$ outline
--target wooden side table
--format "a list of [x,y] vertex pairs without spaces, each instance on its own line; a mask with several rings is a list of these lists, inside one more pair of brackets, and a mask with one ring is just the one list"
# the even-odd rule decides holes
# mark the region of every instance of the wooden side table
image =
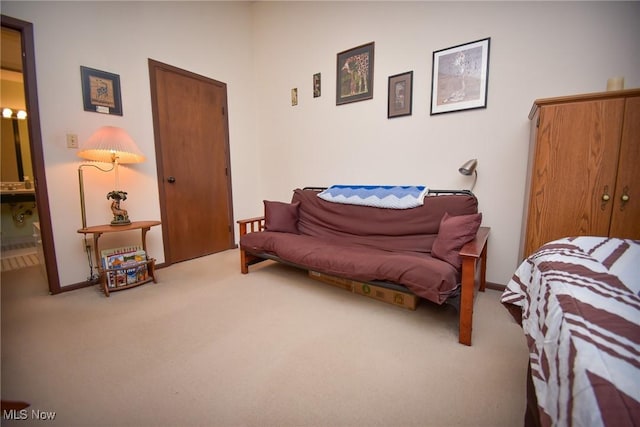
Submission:
[[94,251],[95,261],[100,273],[100,281],[105,295],[109,297],[110,292],[122,290],[138,286],[152,281],[156,284],[155,271],[155,259],[149,257],[138,265],[147,265],[148,278],[121,286],[111,287],[108,286],[107,274],[111,272],[118,272],[132,267],[130,266],[119,268],[103,268],[98,242],[102,234],[135,230],[141,230],[141,235],[142,249],[147,253],[146,244],[146,233],[154,226],[160,225],[161,221],[136,221],[126,225],[115,226],[108,224],[88,227],[76,230],[79,234],[93,234]]

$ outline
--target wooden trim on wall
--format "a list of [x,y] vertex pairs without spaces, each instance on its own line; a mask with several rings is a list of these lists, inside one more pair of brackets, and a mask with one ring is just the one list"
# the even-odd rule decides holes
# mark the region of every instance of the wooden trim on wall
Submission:
[[486,284],[486,288],[502,292],[506,289],[506,285],[490,282],[487,281]]
[[37,89],[35,59],[34,34],[33,24],[25,21],[3,15],[1,15],[1,26],[21,32],[21,37],[23,60],[23,75],[26,106],[28,114],[27,124],[29,133],[29,143],[31,154],[35,186],[35,196],[40,226],[45,265],[50,294],[60,294],[61,289],[53,239],[53,234],[45,170],[45,165],[39,114],[39,107]]

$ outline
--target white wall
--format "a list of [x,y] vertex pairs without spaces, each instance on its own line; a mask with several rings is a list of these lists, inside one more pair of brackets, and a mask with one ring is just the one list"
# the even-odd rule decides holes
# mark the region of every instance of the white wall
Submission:
[[[228,83],[234,211],[237,218],[261,214],[262,198],[288,200],[294,187],[340,183],[423,184],[435,188],[464,188],[471,183],[456,170],[468,158],[479,158],[479,180],[475,189],[486,225],[491,227],[488,281],[506,284],[517,264],[528,138],[528,113],[534,99],[604,90],[608,77],[625,75],[627,88],[640,87],[640,3],[594,2],[209,2],[2,2],[2,13],[34,23],[38,85],[43,138],[59,268],[63,285],[79,282],[87,275],[76,229],[81,225],[76,186],[76,151],[65,148],[65,134],[72,131],[85,140],[99,125],[110,124],[127,128],[148,158],[148,162],[122,169],[121,181],[128,184],[127,208],[134,219],[160,219],[147,62],[151,58]],[[487,109],[429,116],[432,51],[491,36],[491,50]],[[340,106],[335,105],[336,53],[374,40],[375,44],[374,99]],[[121,75],[124,117],[106,116],[83,111],[79,74],[80,64]],[[413,115],[389,120],[386,116],[387,76],[414,70]],[[113,178],[87,174],[87,187],[96,192],[87,202],[89,224],[107,222],[110,214],[102,204]],[[149,252],[163,261],[160,232],[154,230],[148,234]],[[322,72],[322,97],[312,98],[312,74]],[[299,106],[290,106],[290,89],[299,89]]]
[[[76,133],[82,143],[101,125],[121,126],[128,131],[147,158],[145,163],[121,166],[120,182],[129,195],[125,205],[132,220],[160,220],[160,214],[149,81],[148,58],[156,60],[227,83],[233,184],[235,197],[234,208],[241,215],[259,197],[253,185],[257,168],[254,130],[251,29],[250,4],[245,2],[8,2],[2,1],[2,14],[34,23],[37,79],[44,153],[58,267],[62,286],[82,282],[88,276],[88,267],[77,229],[81,228],[77,168],[81,161],[75,150],[66,148],[66,133]],[[123,116],[112,116],[83,111],[80,65],[118,74],[121,81]],[[88,225],[107,224],[112,218],[105,194],[113,188],[114,176],[88,168],[84,171]],[[160,262],[164,261],[161,230],[158,226],[147,234],[148,251]],[[140,236],[138,232],[103,235],[101,241],[105,248],[128,243]]]
[[[254,44],[256,63],[258,122],[264,197],[286,200],[294,186],[360,183],[365,184],[425,184],[432,188],[468,188],[472,180],[457,173],[458,167],[469,158],[479,158],[479,179],[474,191],[479,199],[485,225],[491,227],[487,280],[506,285],[517,265],[524,192],[529,131],[528,114],[534,99],[605,90],[608,77],[624,75],[627,88],[640,87],[640,3],[550,2],[312,2],[279,3],[259,2],[253,7],[256,18]],[[433,51],[480,39],[491,37],[487,109],[429,116],[432,55]],[[335,106],[336,53],[371,41],[375,41],[374,100]],[[388,76],[414,70],[413,116],[387,119]],[[322,74],[322,97],[313,99],[312,74]],[[299,105],[290,106],[290,89],[297,86]]]

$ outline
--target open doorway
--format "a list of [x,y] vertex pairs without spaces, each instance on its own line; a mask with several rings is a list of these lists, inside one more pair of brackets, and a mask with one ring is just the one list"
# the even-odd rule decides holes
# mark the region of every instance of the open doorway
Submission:
[[28,121],[23,78],[21,33],[17,30],[2,26],[1,33],[0,105],[2,113],[0,120],[1,130],[1,159],[0,177],[1,199],[1,246],[0,265],[1,271],[6,271],[24,268],[40,264],[44,266],[44,260],[38,256],[38,241],[36,237],[39,223],[33,178],[33,172],[29,144]]
[[[50,293],[55,294],[61,292],[56,261],[49,207],[40,127],[35,68],[35,53],[33,35],[33,25],[29,22],[1,15],[2,31],[2,65],[1,69],[2,91],[1,107],[4,115],[2,121],[2,203],[3,207],[2,228],[2,244],[12,244],[24,253],[33,253],[29,245],[33,243],[36,254],[36,261],[43,266],[42,270],[46,276]],[[5,148],[5,138],[9,143]],[[20,248],[25,242],[27,247]]]

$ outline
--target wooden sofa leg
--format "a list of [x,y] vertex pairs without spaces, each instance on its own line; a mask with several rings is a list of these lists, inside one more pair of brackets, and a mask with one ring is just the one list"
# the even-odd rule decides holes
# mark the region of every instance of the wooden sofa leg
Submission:
[[487,255],[487,251],[488,243],[485,245],[481,254],[481,260],[480,279],[479,290],[483,292],[485,291],[486,285],[486,271]]
[[240,253],[241,273],[244,274],[248,274],[248,261],[246,252],[242,249],[240,249]]
[[475,259],[471,258],[463,258],[462,271],[462,276],[459,327],[459,343],[471,346],[473,314],[474,285],[475,283]]

